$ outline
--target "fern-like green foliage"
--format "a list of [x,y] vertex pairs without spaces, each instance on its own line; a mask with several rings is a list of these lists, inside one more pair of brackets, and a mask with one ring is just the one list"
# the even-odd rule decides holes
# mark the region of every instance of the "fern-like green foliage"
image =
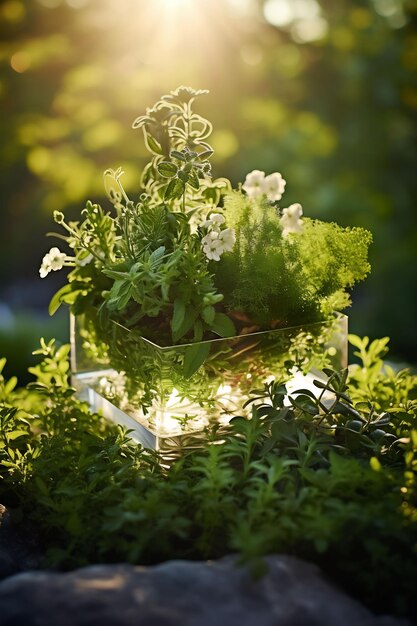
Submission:
[[[329,577],[376,610],[416,617],[417,529],[417,378],[406,371],[384,375],[382,358],[387,340],[372,342],[351,337],[362,361],[349,376],[347,370],[330,372],[327,383],[319,382],[317,396],[302,388],[289,395],[285,386],[276,380],[252,391],[252,418],[234,417],[229,425],[212,429],[198,445],[187,445],[168,470],[158,454],[134,444],[118,427],[89,412],[88,405],[77,399],[69,384],[68,347],[43,342],[38,352],[43,360],[32,370],[37,380],[24,389],[15,389],[15,380],[6,381],[0,372],[0,498],[23,535],[34,532],[45,553],[45,564],[68,568],[100,562],[154,563],[174,558],[211,559],[236,551],[241,562],[249,563],[256,574],[262,572],[262,555],[276,553],[293,554],[321,565]],[[331,391],[335,398],[330,405],[323,402],[320,394]]]
[[224,304],[228,310],[243,312],[262,327],[295,325],[306,321],[313,322],[347,306],[351,302],[346,290],[365,277],[370,269],[367,257],[368,247],[372,238],[369,232],[361,228],[343,228],[335,224],[304,218],[302,232],[284,237],[280,223],[278,209],[266,200],[265,196],[251,200],[236,191],[226,197],[224,210],[227,223],[235,228],[237,241],[232,252],[225,254],[215,268],[216,285],[225,296]]

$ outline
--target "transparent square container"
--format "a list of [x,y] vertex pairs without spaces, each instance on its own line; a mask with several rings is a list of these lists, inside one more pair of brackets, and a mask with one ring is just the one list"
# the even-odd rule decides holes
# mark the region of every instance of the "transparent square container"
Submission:
[[[347,366],[347,316],[337,313],[332,320],[183,345],[159,346],[116,322],[109,322],[104,329],[95,315],[71,317],[71,358],[73,383],[82,398],[88,401],[93,411],[100,411],[109,419],[129,429],[131,438],[145,446],[164,452],[184,449],[212,423],[226,424],[233,416],[245,414],[242,408],[252,389],[263,387],[264,383],[273,379],[286,382],[288,389],[307,388],[318,391],[312,384],[314,378],[326,380],[322,367],[340,369]],[[206,359],[198,366],[204,355]]]

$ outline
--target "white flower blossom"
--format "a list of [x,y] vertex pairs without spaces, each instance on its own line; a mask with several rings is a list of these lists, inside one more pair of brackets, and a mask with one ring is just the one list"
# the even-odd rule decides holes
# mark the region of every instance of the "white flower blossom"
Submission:
[[43,258],[41,266],[39,270],[40,277],[44,278],[52,271],[56,271],[62,269],[67,259],[67,255],[61,252],[58,247],[53,247]]
[[206,256],[209,260],[219,261],[222,253],[231,251],[235,243],[236,239],[234,228],[227,228],[222,231],[212,230],[202,239],[203,251]]
[[221,241],[222,245],[222,252],[230,252],[233,248],[236,241],[236,237],[235,232],[233,228],[227,228],[220,232],[219,237]]
[[225,220],[224,216],[222,214],[218,213],[214,213],[210,215],[210,217],[204,222],[203,222],[202,226],[210,230],[219,230],[221,225],[224,224]]
[[212,224],[219,225],[223,224],[225,221],[225,219],[223,215],[219,213],[213,213],[215,214],[211,214],[209,220]]
[[285,190],[286,182],[282,177],[281,173],[274,173],[265,177],[262,183],[262,192],[266,194],[267,198],[271,201],[275,201],[280,200]]
[[299,233],[302,231],[303,223],[301,219],[303,212],[301,204],[297,203],[291,205],[287,208],[283,209],[282,216],[280,220],[281,225],[283,229],[283,236],[285,237],[291,233]]
[[255,198],[260,196],[264,193],[263,186],[265,178],[265,172],[258,170],[254,170],[247,175],[245,181],[242,187],[247,194],[251,198]]
[[203,247],[203,251],[206,256],[209,260],[219,261],[221,255],[223,251],[221,238],[220,240],[219,236],[219,232],[215,231],[210,231],[202,240]]
[[254,170],[248,174],[242,187],[250,198],[256,198],[264,194],[267,196],[268,200],[273,201],[280,200],[285,190],[286,182],[280,173],[276,172],[266,176],[264,172],[259,170]]

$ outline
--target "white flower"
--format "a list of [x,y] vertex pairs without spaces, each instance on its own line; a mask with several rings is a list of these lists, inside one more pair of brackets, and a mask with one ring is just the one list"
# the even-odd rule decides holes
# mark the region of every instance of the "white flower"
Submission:
[[215,214],[211,214],[209,220],[213,225],[220,225],[224,223],[225,221],[225,219],[223,215],[219,213],[213,213]]
[[220,232],[219,237],[222,243],[223,252],[228,252],[232,250],[234,245],[236,241],[236,237],[235,232],[233,228],[227,228]]
[[222,253],[231,251],[235,243],[236,239],[234,228],[227,228],[222,231],[212,230],[202,239],[203,251],[206,256],[209,260],[219,261]]
[[219,230],[221,225],[225,222],[225,219],[223,215],[219,213],[213,213],[215,214],[211,214],[209,218],[204,222],[203,222],[202,226],[210,230]]
[[274,173],[265,177],[262,183],[262,192],[266,194],[267,198],[271,201],[275,201],[280,200],[285,190],[286,182],[282,177],[280,173]]
[[41,278],[45,278],[48,274],[50,270],[47,269],[46,264],[45,266],[43,262],[39,270],[39,273]]
[[287,209],[283,209],[282,216],[280,220],[281,225],[283,229],[283,236],[286,237],[290,233],[301,233],[303,225],[301,218],[303,214],[302,206],[298,203],[290,205]]
[[41,266],[39,270],[40,277],[44,278],[52,271],[56,271],[62,269],[67,258],[66,254],[61,252],[58,247],[53,247],[43,258]]
[[245,181],[242,187],[250,198],[254,198],[258,197],[264,193],[263,186],[265,178],[265,172],[258,170],[254,170],[247,175]]
[[221,255],[223,251],[222,246],[222,242],[219,236],[219,232],[215,231],[211,231],[202,239],[203,251],[206,256],[209,260],[219,261]]

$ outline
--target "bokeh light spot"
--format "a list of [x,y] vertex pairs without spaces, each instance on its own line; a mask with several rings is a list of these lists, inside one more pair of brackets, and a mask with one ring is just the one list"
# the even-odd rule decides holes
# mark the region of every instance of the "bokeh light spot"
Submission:
[[81,9],[85,7],[89,2],[91,0],[66,0],[68,6],[73,9]]
[[253,66],[257,65],[263,61],[263,55],[262,48],[256,44],[247,45],[242,47],[240,51],[241,57],[244,63],[248,65]]
[[292,6],[287,0],[267,0],[263,8],[264,15],[267,21],[274,26],[281,27],[289,25],[294,20],[295,16]]
[[365,29],[371,25],[373,20],[372,15],[369,10],[359,7],[357,7],[351,11],[350,16],[350,21],[353,27],[359,29]]
[[239,147],[239,143],[237,138],[235,134],[228,130],[224,129],[221,129],[214,132],[211,138],[211,143],[215,153],[215,157],[219,160],[223,160],[231,157],[235,155],[238,151]]
[[3,19],[11,23],[17,23],[21,21],[26,16],[26,11],[23,3],[17,0],[11,0],[4,3],[0,10],[0,14]]
[[38,0],[38,3],[42,6],[46,8],[52,9],[56,8],[60,5],[62,4],[62,0]]
[[122,130],[119,123],[113,120],[106,119],[101,121],[85,132],[83,138],[83,143],[86,149],[90,151],[94,151],[102,149],[109,146],[118,141],[122,133]]
[[295,41],[299,43],[306,43],[324,38],[328,32],[328,23],[323,17],[318,17],[308,20],[299,20],[295,22],[291,29],[291,32]]
[[45,173],[48,169],[51,163],[51,155],[50,151],[46,148],[41,146],[37,146],[28,152],[27,157],[27,164],[30,171],[38,175]]
[[24,51],[18,51],[12,55],[10,61],[10,65],[15,72],[19,73],[23,73],[29,69],[31,65],[31,59],[28,53]]

